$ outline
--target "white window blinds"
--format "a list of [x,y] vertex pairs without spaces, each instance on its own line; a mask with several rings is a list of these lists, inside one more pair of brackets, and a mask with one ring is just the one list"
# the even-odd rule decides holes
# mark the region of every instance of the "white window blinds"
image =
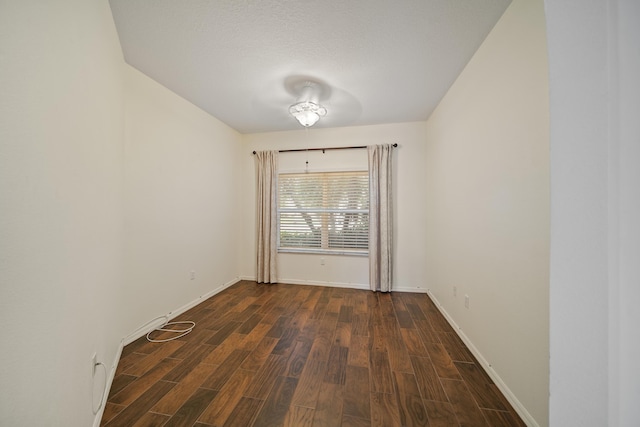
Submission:
[[365,170],[361,172],[340,172],[285,174],[280,174],[278,180],[279,201],[278,205],[279,249],[284,250],[319,252],[345,252],[366,253],[368,248],[369,204],[368,174]]

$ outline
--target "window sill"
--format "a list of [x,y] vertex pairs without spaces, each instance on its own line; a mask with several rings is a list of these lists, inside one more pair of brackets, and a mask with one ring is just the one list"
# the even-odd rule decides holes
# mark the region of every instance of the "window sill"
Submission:
[[360,250],[354,250],[340,249],[336,250],[314,249],[288,248],[278,248],[278,253],[287,253],[327,255],[355,256],[360,257],[368,257],[369,254],[368,251]]

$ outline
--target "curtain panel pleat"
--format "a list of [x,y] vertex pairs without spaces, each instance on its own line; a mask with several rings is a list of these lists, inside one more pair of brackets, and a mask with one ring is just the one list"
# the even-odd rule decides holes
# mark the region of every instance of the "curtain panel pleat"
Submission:
[[392,287],[392,199],[392,167],[391,156],[392,148],[391,144],[368,146],[369,184],[370,199],[369,222],[369,265],[370,287],[372,291],[390,292]]
[[277,283],[277,187],[278,165],[278,151],[256,151],[257,182],[257,283]]

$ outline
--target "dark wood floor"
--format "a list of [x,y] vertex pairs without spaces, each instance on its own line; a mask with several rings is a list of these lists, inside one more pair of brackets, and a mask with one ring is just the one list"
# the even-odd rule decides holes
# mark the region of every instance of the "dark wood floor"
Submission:
[[290,285],[261,285],[243,280],[181,315],[177,320],[194,320],[197,324],[192,333],[178,340],[162,343],[149,343],[144,336],[124,348],[102,418],[102,425],[111,426],[450,426],[525,426],[520,419],[427,296],[423,294],[403,293],[383,294],[360,290]]

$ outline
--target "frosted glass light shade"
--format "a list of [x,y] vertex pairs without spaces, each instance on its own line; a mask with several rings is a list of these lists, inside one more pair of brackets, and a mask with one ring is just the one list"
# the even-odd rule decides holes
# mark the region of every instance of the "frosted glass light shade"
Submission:
[[289,113],[298,120],[298,121],[302,126],[307,127],[313,126],[320,118],[326,115],[327,111],[325,108],[311,101],[303,101],[292,105],[289,109]]

